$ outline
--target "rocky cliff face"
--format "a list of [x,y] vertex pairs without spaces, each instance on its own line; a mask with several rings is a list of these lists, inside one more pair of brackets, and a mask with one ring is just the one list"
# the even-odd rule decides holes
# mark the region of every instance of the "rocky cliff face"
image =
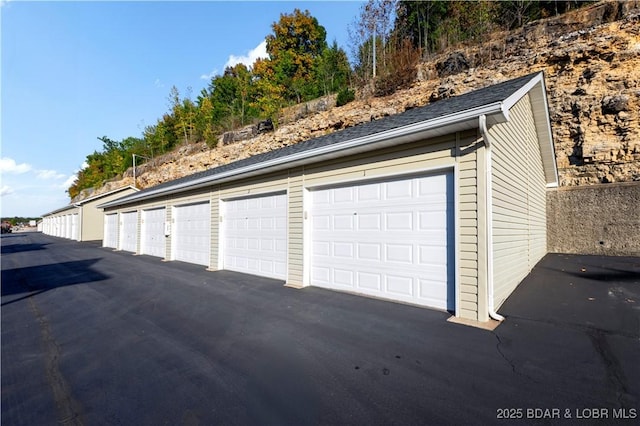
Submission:
[[[144,188],[203,170],[309,139],[378,118],[399,113],[409,109],[537,71],[545,71],[551,121],[561,186],[587,185],[596,183],[640,181],[640,1],[598,3],[560,17],[535,22],[515,32],[498,34],[482,45],[462,48],[432,58],[419,66],[417,81],[410,88],[398,91],[390,96],[378,98],[362,96],[350,104],[340,107],[310,108],[308,104],[286,114],[298,119],[281,125],[274,131],[229,144],[221,144],[210,150],[203,144],[186,146],[170,154],[159,157],[137,168],[137,187]],[[93,194],[134,183],[130,169],[122,180],[110,182]]]

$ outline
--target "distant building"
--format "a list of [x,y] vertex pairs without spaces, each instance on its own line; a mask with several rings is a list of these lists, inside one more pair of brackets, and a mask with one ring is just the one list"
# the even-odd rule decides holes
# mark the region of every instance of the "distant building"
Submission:
[[45,214],[43,216],[42,231],[44,234],[81,241],[95,241],[103,239],[104,227],[104,216],[102,210],[96,207],[98,204],[108,202],[124,196],[132,194],[138,190],[132,186],[127,186],[102,194],[96,195]]

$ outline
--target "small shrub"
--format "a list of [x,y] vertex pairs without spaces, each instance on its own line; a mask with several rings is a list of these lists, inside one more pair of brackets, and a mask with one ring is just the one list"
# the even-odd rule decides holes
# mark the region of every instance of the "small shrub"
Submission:
[[346,105],[346,104],[355,100],[355,91],[352,90],[348,88],[343,88],[338,92],[336,100],[336,104],[338,107],[341,106]]
[[390,55],[387,71],[375,80],[374,96],[378,97],[385,96],[392,94],[398,90],[410,87],[415,80],[417,75],[417,68],[421,55],[420,50],[413,47],[408,38],[397,44],[396,49]]

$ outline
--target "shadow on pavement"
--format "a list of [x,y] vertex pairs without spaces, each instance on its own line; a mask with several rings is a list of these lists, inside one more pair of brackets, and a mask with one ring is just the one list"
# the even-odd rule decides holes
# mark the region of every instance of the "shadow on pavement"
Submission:
[[579,272],[567,272],[567,274],[577,277],[587,279],[599,281],[640,281],[640,272],[632,270],[613,268],[602,267],[600,270],[592,271],[586,270]]
[[14,253],[30,251],[44,250],[46,246],[50,243],[32,243],[30,244],[22,244],[2,245],[1,249],[1,253],[4,255]]
[[50,290],[62,287],[79,284],[89,284],[95,282],[106,280],[110,277],[91,268],[100,258],[76,261],[12,269],[2,270],[1,278],[2,282],[1,295],[2,297],[26,293],[31,293],[20,298],[4,302],[0,306],[4,306]]

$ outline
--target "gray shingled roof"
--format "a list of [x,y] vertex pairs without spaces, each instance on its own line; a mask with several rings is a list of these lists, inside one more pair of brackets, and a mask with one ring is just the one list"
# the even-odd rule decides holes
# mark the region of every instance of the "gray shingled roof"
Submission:
[[151,187],[106,204],[107,206],[121,205],[134,200],[146,198],[145,195],[151,192],[156,193],[171,189],[176,186],[182,186],[191,181],[199,181],[210,176],[212,183],[220,174],[275,159],[282,159],[303,152],[326,146],[336,145],[341,143],[441,117],[454,116],[463,112],[502,102],[507,99],[521,89],[540,73],[534,73],[450,98],[412,109],[396,115],[386,117],[278,149],[260,154],[224,165],[216,167]]
[[123,191],[127,189],[131,189],[137,191],[137,189],[132,186],[128,185],[129,186],[120,187],[107,192],[91,196],[76,202],[72,202],[65,206],[46,213],[41,216],[44,217],[52,215],[60,212],[74,208],[77,208],[91,201],[111,195]]

